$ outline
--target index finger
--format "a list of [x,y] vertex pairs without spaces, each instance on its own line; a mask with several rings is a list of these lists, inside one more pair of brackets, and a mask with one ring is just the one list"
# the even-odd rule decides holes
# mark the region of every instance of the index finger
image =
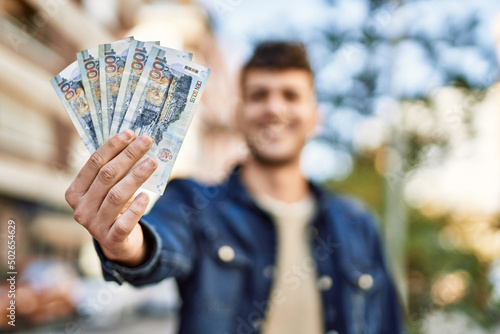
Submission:
[[75,196],[81,196],[85,194],[96,177],[100,169],[127,147],[130,142],[135,138],[134,130],[128,129],[118,134],[117,134],[110,139],[101,147],[93,153],[80,171],[68,190]]

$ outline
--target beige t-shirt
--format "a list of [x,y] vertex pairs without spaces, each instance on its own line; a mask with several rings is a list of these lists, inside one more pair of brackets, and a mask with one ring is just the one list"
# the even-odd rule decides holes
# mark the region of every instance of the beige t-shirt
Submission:
[[306,228],[317,209],[315,199],[310,195],[298,202],[290,204],[276,200],[265,195],[256,199],[258,205],[272,216],[277,232],[277,254],[276,267],[272,290],[270,296],[269,308],[264,321],[262,333],[267,334],[285,333],[290,334],[318,334],[323,333],[323,319],[320,295],[316,283],[316,271],[315,262],[311,252],[310,240]]

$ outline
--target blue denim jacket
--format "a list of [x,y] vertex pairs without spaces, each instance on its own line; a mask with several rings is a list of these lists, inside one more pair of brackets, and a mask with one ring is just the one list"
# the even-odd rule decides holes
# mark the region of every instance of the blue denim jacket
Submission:
[[[139,267],[132,268],[123,267],[105,258],[98,244],[94,239],[94,244],[101,261],[104,278],[121,283],[126,281],[135,286],[156,283],[168,277],[176,278],[183,301],[179,330],[181,334],[217,333],[224,334],[237,334],[259,333],[264,318],[272,284],[276,250],[276,232],[270,217],[257,206],[240,181],[238,166],[224,183],[216,186],[206,186],[189,179],[171,181],[162,196],[148,215],[143,217],[140,223],[151,246],[148,261]],[[384,262],[380,241],[374,221],[360,203],[327,193],[311,183],[310,187],[318,202],[319,209],[308,229],[321,295],[325,333],[349,334],[389,334],[402,332],[400,309],[394,287]],[[301,280],[299,275],[290,279]]]

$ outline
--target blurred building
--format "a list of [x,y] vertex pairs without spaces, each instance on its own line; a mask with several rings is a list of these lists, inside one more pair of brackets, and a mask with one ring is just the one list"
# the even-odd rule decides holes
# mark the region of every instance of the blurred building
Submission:
[[[18,249],[17,264],[20,271],[36,258],[57,258],[72,264],[77,261],[81,247],[90,241],[90,237],[80,225],[73,221],[71,210],[64,200],[65,191],[89,156],[51,86],[49,80],[76,59],[76,52],[131,35],[137,39],[161,41],[162,45],[193,52],[195,61],[212,69],[208,84],[176,163],[172,177],[195,176],[207,182],[216,182],[226,175],[236,158],[246,153],[231,125],[231,106],[234,101],[234,88],[229,79],[211,28],[210,18],[204,10],[190,1],[152,1],[130,0],[117,1],[83,0],[6,0],[0,2],[0,59],[0,194],[0,244],[5,245],[8,219],[16,220]],[[0,256],[6,259],[6,247],[1,247]],[[6,273],[5,266],[4,260],[0,265],[1,272]],[[95,269],[88,268],[87,273],[95,273]]]

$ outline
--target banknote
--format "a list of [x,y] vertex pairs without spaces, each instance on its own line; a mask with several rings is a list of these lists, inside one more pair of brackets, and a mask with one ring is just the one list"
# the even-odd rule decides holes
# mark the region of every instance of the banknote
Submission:
[[102,121],[102,126],[103,138],[105,142],[109,139],[109,133],[117,98],[130,44],[133,39],[134,38],[130,37],[127,39],[99,45],[99,58],[101,99]]
[[95,131],[96,136],[99,146],[103,146],[104,142],[102,132],[101,96],[99,74],[99,66],[98,47],[85,50],[77,53],[77,59],[81,74],[83,86],[85,90],[91,116]]
[[131,44],[125,65],[119,92],[115,108],[113,115],[113,119],[110,131],[110,137],[116,133],[120,132],[122,123],[127,110],[129,107],[138,82],[148,58],[148,56],[153,46],[155,46],[164,50],[166,54],[176,55],[183,58],[191,60],[192,58],[192,54],[187,52],[160,46],[158,42],[145,42],[134,40]]
[[77,53],[77,60],[52,79],[51,83],[86,147],[92,153],[105,143],[112,135],[127,128],[133,129],[137,135],[147,134],[153,138],[153,145],[139,163],[149,156],[156,158],[158,162],[158,167],[152,176],[143,184],[142,188],[162,195],[170,177],[171,171],[208,79],[211,70],[192,62],[192,53],[172,49],[157,45],[153,42],[142,42],[129,38],[105,44]]
[[99,146],[96,136],[84,88],[82,84],[82,79],[80,70],[78,66],[78,61],[74,61],[60,73],[50,81],[78,133],[90,153],[93,153]]
[[172,168],[210,73],[209,69],[185,59],[172,55],[166,54],[162,48],[153,47],[137,86],[129,108],[122,124],[122,129],[131,128],[138,134],[149,134],[153,139],[153,145],[146,155],[155,157],[159,161],[159,166],[152,176],[146,181],[143,187],[161,195],[166,187]]
[[110,129],[110,137],[119,132],[120,127],[125,113],[128,108],[136,86],[153,45],[159,45],[159,42],[145,42],[136,40],[132,40],[130,46],[122,76],[120,87],[117,98]]
[[166,57],[176,58],[163,48],[153,46],[143,71],[136,86],[135,91],[122,123],[120,130],[124,130],[128,128],[134,129],[138,135],[143,131],[147,131],[146,127],[151,128],[159,118],[162,109],[168,96],[168,92],[173,75],[166,63]]
[[189,52],[170,48],[164,46],[158,45],[156,45],[156,47],[165,51],[165,54],[178,56],[179,57],[184,58],[182,59],[192,60],[193,54]]

